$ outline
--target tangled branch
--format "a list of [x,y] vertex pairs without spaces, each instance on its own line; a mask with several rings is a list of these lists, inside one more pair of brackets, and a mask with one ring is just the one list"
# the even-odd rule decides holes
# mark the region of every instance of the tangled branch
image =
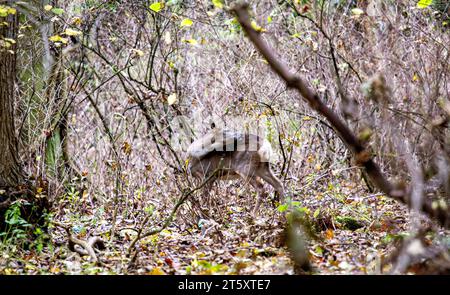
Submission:
[[137,235],[134,240],[130,244],[128,251],[128,255],[130,255],[132,250],[133,250],[136,243],[143,238],[159,233],[169,226],[172,222],[180,206],[194,193],[202,188],[208,183],[214,179],[215,179],[217,173],[220,169],[220,167],[217,169],[198,186],[195,188],[186,192],[184,192],[172,210],[170,214],[166,219],[163,224],[163,225],[155,229],[142,233],[143,228],[148,221],[149,220],[149,216],[146,217],[142,223]]
[[[261,54],[267,61],[273,71],[279,75],[286,83],[289,88],[296,89],[305,100],[309,103],[310,107],[319,113],[327,119],[348,147],[353,153],[357,163],[364,168],[372,181],[382,192],[391,198],[401,202],[412,208],[411,199],[411,187],[404,188],[389,181],[382,172],[378,165],[375,163],[371,154],[360,141],[345,123],[319,98],[318,94],[308,87],[303,79],[292,71],[289,68],[269,45],[262,39],[261,34],[252,28],[247,3],[242,3],[235,6],[232,10],[237,16],[239,22],[250,40]],[[450,214],[448,208],[430,200],[424,199],[422,203],[421,209],[425,214],[431,218],[435,218],[444,228],[450,228]]]
[[[82,256],[89,255],[92,259],[92,261],[98,265],[101,265],[101,262],[97,256],[95,252],[94,248],[97,248],[101,250],[106,248],[103,240],[99,237],[92,237],[87,241],[82,240],[77,238],[70,233],[70,229],[67,225],[54,221],[51,222],[58,226],[63,228],[66,232],[68,236],[68,247],[72,252],[76,252]],[[79,245],[81,248],[74,246]]]

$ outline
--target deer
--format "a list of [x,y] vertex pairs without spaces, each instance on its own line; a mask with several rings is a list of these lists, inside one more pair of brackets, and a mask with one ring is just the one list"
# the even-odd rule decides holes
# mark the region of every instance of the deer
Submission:
[[263,180],[271,185],[278,194],[279,198],[284,198],[284,188],[282,183],[274,174],[271,169],[269,160],[273,152],[271,145],[266,139],[254,134],[215,128],[191,143],[187,149],[188,159],[188,171],[196,178],[205,180],[209,179],[212,183],[216,180],[227,180],[242,179],[253,187],[257,191],[258,197],[255,206],[252,211],[253,216],[257,215],[262,200],[268,196],[264,186]]

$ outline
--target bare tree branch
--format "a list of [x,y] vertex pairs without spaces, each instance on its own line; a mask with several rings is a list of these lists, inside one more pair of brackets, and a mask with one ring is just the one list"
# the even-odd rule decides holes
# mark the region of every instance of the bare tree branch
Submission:
[[[317,93],[308,87],[303,79],[292,71],[289,68],[268,44],[262,39],[261,34],[253,29],[248,11],[248,4],[244,3],[235,6],[232,10],[237,16],[238,20],[248,37],[261,54],[267,61],[274,72],[278,74],[286,83],[288,87],[296,89],[312,108],[325,117],[330,123],[348,147],[353,153],[358,164],[365,168],[370,178],[379,189],[388,196],[396,200],[406,204],[411,208],[411,188],[403,188],[390,182],[384,175],[377,164],[374,162],[371,154],[343,121],[325,104],[320,99]],[[450,214],[447,207],[439,206],[437,202],[433,202],[429,200],[424,200],[421,207],[422,211],[432,218],[436,218],[441,225],[446,228],[450,228]]]

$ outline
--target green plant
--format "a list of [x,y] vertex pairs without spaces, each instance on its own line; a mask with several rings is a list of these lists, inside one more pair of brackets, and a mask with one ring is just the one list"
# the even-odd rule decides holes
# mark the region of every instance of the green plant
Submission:
[[64,199],[68,201],[70,204],[70,206],[75,207],[80,204],[80,192],[74,187],[76,186],[70,186],[67,191]]
[[6,228],[4,232],[0,232],[0,236],[2,239],[2,244],[5,245],[12,243],[16,244],[27,237],[27,229],[32,226],[21,216],[21,208],[23,202],[17,201],[13,203],[11,205],[5,213],[5,223],[7,224]]

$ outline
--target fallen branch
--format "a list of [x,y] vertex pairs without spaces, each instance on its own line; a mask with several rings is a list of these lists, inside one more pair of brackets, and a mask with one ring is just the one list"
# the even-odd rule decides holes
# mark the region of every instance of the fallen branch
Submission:
[[[52,220],[52,223],[58,226],[63,228],[66,232],[68,236],[68,246],[70,250],[79,254],[82,256],[89,255],[92,259],[97,265],[101,265],[101,261],[98,258],[95,252],[94,247],[101,249],[105,249],[104,241],[99,237],[92,237],[87,241],[82,240],[77,238],[71,234],[69,226]],[[74,247],[78,244],[81,248]]]
[[[252,28],[250,17],[247,10],[248,4],[242,3],[235,6],[232,10],[237,16],[238,20],[248,37],[261,54],[267,61],[273,71],[279,75],[286,83],[288,87],[296,89],[309,104],[311,108],[318,112],[327,119],[348,147],[353,153],[357,163],[364,168],[372,181],[384,194],[411,207],[411,188],[404,188],[400,185],[396,185],[387,180],[381,171],[378,165],[374,162],[371,154],[343,121],[324,103],[320,99],[317,93],[308,87],[301,77],[290,70],[286,64],[282,61],[268,44],[261,38],[261,34]],[[440,202],[434,202],[424,199],[420,209],[431,218],[436,218],[441,225],[446,228],[450,228],[450,215],[448,207],[440,204]]]

